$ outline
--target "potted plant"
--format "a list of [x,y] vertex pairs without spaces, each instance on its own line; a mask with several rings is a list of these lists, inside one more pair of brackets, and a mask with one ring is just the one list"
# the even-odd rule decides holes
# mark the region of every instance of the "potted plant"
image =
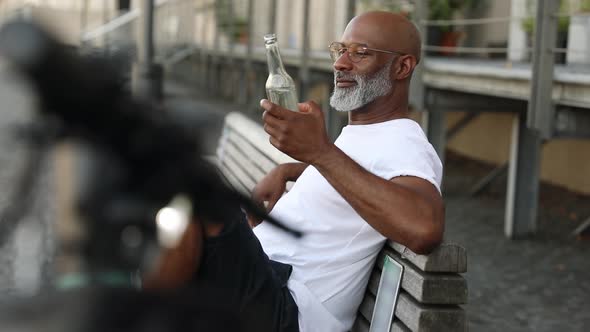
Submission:
[[236,15],[236,13],[230,13],[228,9],[230,0],[217,0],[215,4],[215,15],[218,29],[224,34],[226,35],[231,43],[239,42],[243,43],[247,42],[248,36],[248,30],[249,22],[247,18]]
[[[463,11],[472,9],[482,4],[482,1],[468,0],[428,0],[428,19],[431,21],[445,21],[452,20],[459,13]],[[427,27],[427,41],[428,45],[440,46],[449,48],[457,46],[460,40],[463,36],[464,32],[456,29],[454,25],[448,24],[450,25],[432,25]],[[448,55],[454,52],[447,50],[446,51],[436,52],[434,53],[439,54]]]
[[380,10],[394,12],[399,13],[404,16],[409,17],[413,7],[412,1],[408,0],[361,0],[360,5],[361,12],[375,10]]
[[[486,1],[480,0],[428,0],[428,12],[429,10],[428,20],[434,21],[443,20],[451,20],[459,13],[465,10],[472,9],[483,4]],[[447,47],[455,47],[465,32],[456,30],[453,25],[432,25],[427,28],[427,43],[431,45]],[[361,8],[363,11],[372,10],[386,10],[394,12],[398,12],[409,17],[413,7],[412,1],[407,0],[361,0]],[[442,52],[432,52],[438,54],[452,54],[451,50]]]

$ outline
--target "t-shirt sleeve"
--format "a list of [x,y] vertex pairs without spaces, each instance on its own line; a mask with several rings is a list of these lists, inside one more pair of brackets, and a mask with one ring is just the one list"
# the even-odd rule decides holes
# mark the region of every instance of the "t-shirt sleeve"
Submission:
[[372,172],[381,177],[389,180],[399,176],[415,176],[426,180],[433,184],[441,193],[442,171],[442,163],[435,150],[425,137],[419,136],[411,136],[400,139],[390,140],[388,146],[383,148],[383,153],[379,155],[372,165]]

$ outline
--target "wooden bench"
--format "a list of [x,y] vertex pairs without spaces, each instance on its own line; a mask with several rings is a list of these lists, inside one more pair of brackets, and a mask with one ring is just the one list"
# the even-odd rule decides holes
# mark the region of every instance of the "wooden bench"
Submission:
[[[417,255],[400,244],[388,242],[380,253],[371,276],[352,331],[369,331],[370,324],[383,263],[386,254],[404,266],[401,288],[396,307],[391,331],[467,331],[465,310],[460,306],[467,302],[467,282],[459,273],[466,273],[466,253],[463,247],[450,243],[444,243],[429,255]],[[230,183],[238,190],[248,195],[259,180],[277,165],[294,160],[276,149],[268,142],[268,136],[258,124],[239,113],[230,113],[226,117],[217,152],[217,157],[220,169]]]

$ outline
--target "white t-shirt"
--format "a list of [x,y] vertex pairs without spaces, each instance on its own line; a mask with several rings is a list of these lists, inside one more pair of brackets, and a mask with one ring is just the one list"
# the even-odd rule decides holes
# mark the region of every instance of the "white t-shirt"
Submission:
[[[301,175],[291,190],[279,200],[270,214],[292,228],[303,231],[304,237],[297,239],[267,223],[262,223],[253,230],[270,259],[293,265],[293,271],[288,284],[291,293],[299,309],[300,331],[348,331],[352,326],[365,290],[375,259],[386,238],[367,224],[314,167],[309,166]],[[418,124],[410,119],[398,119],[380,123],[367,125],[350,125],[345,127],[334,144],[365,169],[378,176],[388,180],[398,176],[416,176],[433,183],[439,191],[442,177],[442,163]]]

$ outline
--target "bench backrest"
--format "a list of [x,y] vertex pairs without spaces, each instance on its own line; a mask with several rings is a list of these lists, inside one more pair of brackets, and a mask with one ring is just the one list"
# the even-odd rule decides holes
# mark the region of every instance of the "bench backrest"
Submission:
[[[419,255],[399,244],[389,241],[381,251],[371,275],[366,293],[359,308],[359,312],[352,331],[369,331],[370,324],[383,263],[385,255],[390,256],[404,266],[401,288],[395,311],[392,331],[467,331],[465,311],[459,305],[467,303],[467,281],[459,274],[466,272],[466,253],[464,247],[451,243],[444,243],[429,255]],[[236,189],[249,194],[259,180],[278,164],[295,161],[269,144],[268,136],[260,125],[239,113],[231,113],[226,116],[224,127],[217,150],[218,162],[223,174]]]

